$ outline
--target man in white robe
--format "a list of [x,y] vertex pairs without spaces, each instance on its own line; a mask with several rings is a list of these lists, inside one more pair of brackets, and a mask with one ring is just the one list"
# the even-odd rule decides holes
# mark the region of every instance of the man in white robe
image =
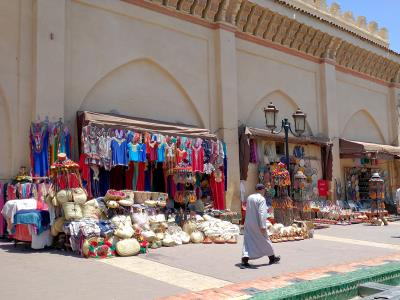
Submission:
[[246,215],[244,227],[244,240],[242,254],[242,259],[241,268],[246,268],[251,267],[248,261],[252,259],[257,259],[265,256],[269,256],[269,263],[274,264],[280,261],[280,256],[275,256],[273,248],[268,236],[267,231],[266,219],[267,217],[267,209],[266,200],[263,196],[265,192],[265,186],[261,184],[256,184],[256,193],[249,196],[246,202]]

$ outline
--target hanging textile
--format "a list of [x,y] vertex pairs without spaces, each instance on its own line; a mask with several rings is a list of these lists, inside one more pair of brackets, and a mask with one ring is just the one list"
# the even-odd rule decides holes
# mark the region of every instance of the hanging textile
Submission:
[[[4,185],[1,181],[0,183],[0,211],[1,212],[4,206],[5,201],[4,194]],[[5,227],[4,226],[5,221],[2,214],[0,212],[0,233],[0,237],[4,236],[5,232],[4,231]]]
[[255,139],[251,139],[249,140],[250,150],[250,163],[258,163],[259,161],[258,155],[257,142]]
[[224,176],[222,171],[219,169],[212,173],[210,180],[210,184],[213,198],[214,202],[214,208],[220,210],[224,210],[225,208],[225,203],[224,196],[225,186],[224,188],[225,183]]
[[31,144],[31,159],[33,171],[34,176],[38,176],[40,177],[47,176],[49,171],[49,140],[48,123],[44,122],[39,123],[32,123],[31,128],[30,136]]
[[248,137],[243,131],[240,135],[239,140],[239,157],[241,158],[239,162],[240,164],[240,179],[243,180],[247,180],[248,172],[248,167],[250,160],[250,146]]

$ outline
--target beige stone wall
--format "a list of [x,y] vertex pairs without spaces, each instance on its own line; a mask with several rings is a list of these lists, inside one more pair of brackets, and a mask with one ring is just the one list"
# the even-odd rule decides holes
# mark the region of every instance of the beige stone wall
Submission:
[[34,89],[33,64],[33,6],[34,2],[29,0],[16,0],[14,1],[0,1],[0,179],[6,179],[11,177],[18,169],[20,165],[29,165],[29,149],[28,144],[29,128],[30,122],[34,116],[32,112],[34,104],[33,89]]
[[[53,121],[62,116],[73,130],[75,141],[76,112],[83,109],[101,112],[116,112],[127,115],[205,127],[216,133],[227,141],[229,154],[229,183],[227,203],[237,209],[239,192],[237,126],[243,124],[263,128],[265,123],[262,108],[271,101],[280,109],[279,118],[290,117],[298,106],[307,114],[308,134],[333,138],[344,137],[359,140],[383,143],[397,143],[398,127],[396,110],[398,90],[338,71],[330,64],[295,56],[280,49],[275,49],[236,37],[234,32],[200,25],[117,0],[5,0],[0,2],[0,141],[0,179],[14,176],[20,165],[29,163],[28,131],[30,120],[47,116]],[[287,8],[278,9],[274,3],[272,9],[287,15]],[[340,166],[338,158],[335,175],[340,177]],[[316,21],[304,20],[317,27]],[[325,23],[323,29],[330,30]]]

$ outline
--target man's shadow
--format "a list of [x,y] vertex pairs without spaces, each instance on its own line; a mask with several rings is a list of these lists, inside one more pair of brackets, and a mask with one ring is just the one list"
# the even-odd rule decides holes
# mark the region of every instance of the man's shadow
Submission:
[[241,269],[259,269],[261,267],[270,266],[270,264],[269,263],[259,264],[251,264],[250,267],[243,268],[241,267],[241,263],[237,263],[236,265],[235,263],[235,266]]

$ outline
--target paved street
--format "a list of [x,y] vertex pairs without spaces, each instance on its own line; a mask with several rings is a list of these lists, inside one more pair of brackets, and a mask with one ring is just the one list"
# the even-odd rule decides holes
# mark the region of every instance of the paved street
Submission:
[[310,273],[319,268],[334,269],[336,265],[343,265],[370,260],[379,257],[393,257],[400,253],[400,223],[393,223],[386,227],[377,227],[361,225],[343,226],[331,226],[331,228],[316,231],[314,239],[304,241],[275,244],[276,252],[283,257],[280,265],[266,266],[267,259],[254,260],[255,269],[241,270],[238,266],[241,249],[241,242],[236,245],[190,245],[152,250],[148,256],[141,255],[137,257],[100,260],[89,260],[56,251],[32,251],[19,244],[16,249],[11,243],[0,243],[0,263],[5,275],[0,283],[4,299],[25,299],[28,293],[31,299],[45,299],[55,294],[58,299],[124,299],[128,297],[136,299],[151,299],[217,288],[263,278],[275,277],[295,272]]

